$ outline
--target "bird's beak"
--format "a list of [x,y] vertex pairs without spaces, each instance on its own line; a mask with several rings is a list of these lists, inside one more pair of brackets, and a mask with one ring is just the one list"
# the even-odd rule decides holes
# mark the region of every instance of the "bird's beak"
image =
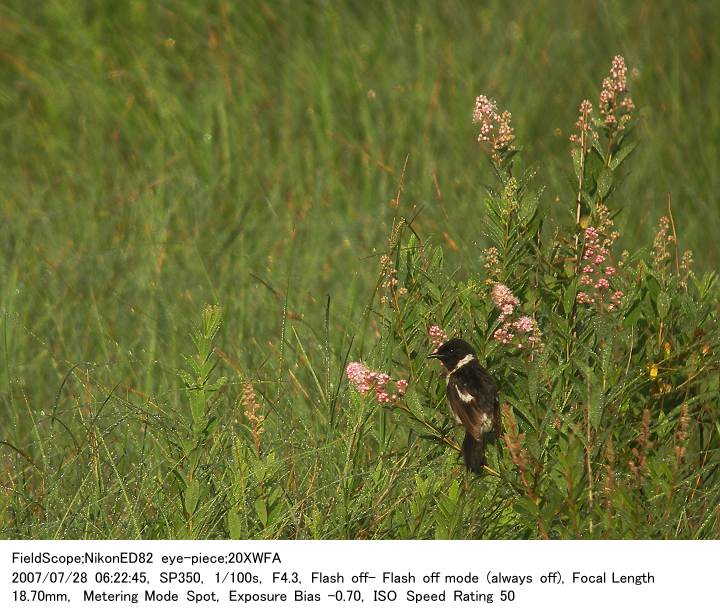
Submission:
[[428,359],[437,358],[441,357],[436,353],[432,353],[427,356]]

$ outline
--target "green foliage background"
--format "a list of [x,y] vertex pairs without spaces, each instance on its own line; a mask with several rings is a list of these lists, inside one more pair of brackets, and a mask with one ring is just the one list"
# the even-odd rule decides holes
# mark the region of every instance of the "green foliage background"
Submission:
[[[341,377],[347,360],[361,358],[411,379],[407,407],[452,440],[437,372],[422,361],[429,314],[441,321],[461,297],[465,310],[454,325],[469,326],[481,308],[479,281],[486,228],[485,194],[495,175],[478,149],[470,119],[474,96],[485,92],[511,111],[525,162],[539,167],[548,228],[567,220],[575,201],[568,141],[582,98],[594,98],[614,53],[625,55],[639,118],[630,170],[613,195],[620,246],[634,253],[650,243],[670,193],[682,249],[693,248],[699,273],[718,266],[720,101],[720,8],[716,2],[552,2],[340,3],[320,2],[5,2],[0,10],[0,153],[0,463],[2,467],[0,534],[3,538],[222,537],[536,537],[538,510],[518,497],[512,468],[499,465],[501,476],[467,480],[454,452],[397,412],[382,410],[354,397]],[[379,259],[400,216],[410,220],[421,242],[443,247],[444,257],[416,264],[433,296],[426,313],[402,320],[413,337],[405,362],[393,338],[400,330],[374,309]],[[664,525],[646,517],[596,531],[566,521],[552,536],[717,536],[717,477],[709,466],[704,508],[690,524],[683,504],[670,503]],[[254,385],[265,421],[258,457],[241,399],[244,385]],[[518,387],[517,375],[486,358],[505,391]],[[705,399],[705,444],[717,425],[717,399]],[[205,304],[222,305],[224,321],[216,336],[213,311],[197,326]],[[177,375],[194,352],[198,358],[184,380]],[[637,435],[626,426],[623,441],[629,449]],[[566,504],[582,500],[570,490],[561,499]],[[705,297],[706,307],[716,312],[717,299]]]

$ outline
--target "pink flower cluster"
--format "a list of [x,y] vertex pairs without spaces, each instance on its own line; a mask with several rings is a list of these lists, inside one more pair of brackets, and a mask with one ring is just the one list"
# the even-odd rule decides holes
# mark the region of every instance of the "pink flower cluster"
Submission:
[[511,123],[512,117],[509,111],[498,112],[496,102],[481,94],[476,99],[473,114],[473,123],[480,125],[480,132],[478,136],[478,141],[489,145],[493,152],[493,158],[497,159],[501,153],[511,144],[514,139],[513,129]]
[[380,259],[381,271],[381,287],[386,290],[386,294],[381,296],[380,299],[380,303],[387,303],[388,299],[388,296],[392,296],[392,292],[396,291],[398,295],[405,295],[408,290],[404,287],[398,287],[397,270],[393,265],[391,258],[387,255],[382,255]]
[[599,104],[599,109],[606,126],[622,130],[630,119],[630,114],[634,109],[634,104],[631,98],[627,93],[627,70],[623,56],[617,55],[613,59],[610,74],[603,80]]
[[658,231],[653,241],[654,257],[654,267],[659,270],[663,269],[664,262],[670,259],[670,245],[675,242],[675,234],[670,232],[671,223],[668,217],[662,216],[659,220],[659,224]]
[[508,287],[502,284],[495,284],[491,292],[491,296],[493,301],[500,310],[502,314],[501,321],[506,316],[512,314],[515,308],[519,305],[519,301],[512,293]]
[[493,286],[491,294],[493,301],[500,311],[499,319],[501,326],[494,332],[493,337],[502,344],[515,344],[518,349],[532,348],[540,343],[540,332],[534,319],[526,314],[514,320],[510,318],[519,304],[518,300],[506,285],[498,283]]
[[589,151],[591,139],[587,137],[597,137],[597,133],[592,128],[591,120],[593,107],[590,101],[586,99],[582,101],[579,110],[579,116],[575,126],[579,132],[570,136],[569,140],[585,149],[586,154]]
[[585,231],[585,241],[581,273],[579,283],[587,290],[582,290],[577,293],[577,301],[582,304],[593,305],[612,311],[617,308],[624,294],[620,290],[610,293],[610,281],[617,273],[616,269],[612,266],[605,264],[611,246],[616,236],[614,233],[609,237],[601,237],[597,229],[589,226]]
[[448,340],[448,337],[444,330],[438,325],[432,325],[428,331],[428,336],[430,337],[431,343],[433,347],[433,353],[437,351],[441,344]]
[[[365,395],[371,391],[374,393],[376,401],[382,404],[396,401],[405,394],[409,381],[402,379],[393,382],[388,373],[373,372],[361,363],[357,362],[353,362],[347,365],[346,372],[348,379],[355,387],[360,394]],[[394,384],[395,393],[389,393],[387,389],[390,384]]]

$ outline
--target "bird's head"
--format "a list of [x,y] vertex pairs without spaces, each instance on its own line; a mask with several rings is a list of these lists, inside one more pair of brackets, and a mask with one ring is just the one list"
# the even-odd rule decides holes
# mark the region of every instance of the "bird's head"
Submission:
[[476,359],[475,351],[472,346],[460,338],[455,338],[445,342],[434,352],[427,356],[430,358],[436,358],[440,360],[447,370],[452,370],[456,367],[458,363],[469,355]]

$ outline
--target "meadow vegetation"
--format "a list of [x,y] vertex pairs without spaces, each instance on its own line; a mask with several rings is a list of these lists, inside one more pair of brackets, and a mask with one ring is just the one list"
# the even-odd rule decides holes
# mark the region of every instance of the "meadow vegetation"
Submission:
[[[0,8],[0,97],[3,101],[0,230],[0,538],[717,538],[720,534],[720,335],[716,273],[720,227],[718,75],[720,10],[714,2],[489,3],[406,3],[248,2],[50,2],[34,8],[11,0]],[[443,374],[426,356],[446,336],[462,336],[474,345],[501,391],[503,434],[482,477],[467,476],[458,452],[461,435],[445,406]]]

